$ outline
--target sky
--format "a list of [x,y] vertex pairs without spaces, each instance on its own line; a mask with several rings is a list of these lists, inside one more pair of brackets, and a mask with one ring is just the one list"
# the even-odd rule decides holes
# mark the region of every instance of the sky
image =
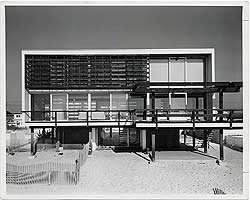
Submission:
[[[242,76],[241,11],[241,7],[6,7],[6,36],[7,76],[7,107],[10,111],[15,112],[21,111],[21,50],[72,49],[97,49],[110,48],[114,49],[133,48],[197,48],[215,48],[216,76],[216,81],[242,81]],[[229,107],[242,108],[242,95],[238,94],[225,99],[225,105]]]

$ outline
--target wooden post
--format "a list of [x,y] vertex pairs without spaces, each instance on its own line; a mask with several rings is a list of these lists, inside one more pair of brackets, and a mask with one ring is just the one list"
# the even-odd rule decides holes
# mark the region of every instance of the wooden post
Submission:
[[155,134],[153,131],[151,135],[152,135],[152,160],[154,163],[155,159]]
[[[196,110],[200,109],[199,108],[199,97],[196,97]],[[199,118],[197,115],[196,119],[200,119]],[[198,111],[197,112],[198,114]]]
[[33,146],[34,142],[34,128],[31,128],[31,153],[33,156],[34,148]]
[[50,186],[51,182],[51,171],[49,171],[48,176],[48,183]]
[[196,109],[199,109],[199,97],[196,97]]
[[184,146],[186,143],[186,130],[182,131],[184,132]]
[[147,105],[147,99],[145,95],[143,99],[144,99],[144,108],[145,110],[143,112],[143,120],[146,120],[146,116],[147,112],[146,113]]
[[129,136],[130,138],[130,128],[127,128],[127,146],[129,147],[130,140]]
[[51,129],[52,133],[52,144],[55,144],[55,137],[56,137],[55,133],[55,129],[53,128]]
[[204,153],[207,153],[207,141],[208,135],[208,131],[206,128],[204,131]]
[[207,115],[206,117],[207,113],[207,95],[205,94],[203,98],[204,99],[203,106],[205,110],[204,111],[205,117],[204,115],[204,120],[207,120]]
[[65,132],[64,134],[65,129],[63,127],[62,132],[62,146],[64,146],[65,141],[64,140]]
[[[43,144],[45,144],[45,137],[46,131],[45,133],[45,128],[42,129],[43,139]],[[39,131],[40,133],[40,130]]]
[[192,132],[193,146],[194,149],[195,147],[195,129],[193,129]]
[[151,96],[152,98],[151,97],[152,101],[152,114],[151,112],[152,116],[152,122],[155,123],[156,121],[155,113],[156,115],[155,110],[155,95],[153,92]]
[[[148,95],[146,97],[147,109],[150,109],[150,93],[145,94]],[[148,116],[148,112],[147,110],[146,115],[146,120],[149,121],[150,119],[150,117],[147,117]]]
[[[223,130],[222,127],[219,131],[219,135],[220,151],[220,160],[224,160],[224,156],[223,141]],[[223,109],[223,92],[221,92],[223,91],[219,92],[219,109]],[[220,122],[224,121],[223,120],[223,116],[220,117]],[[220,114],[222,115],[223,113],[224,112],[220,110]]]
[[224,160],[224,156],[223,143],[223,129],[221,128],[219,133],[219,137],[220,149],[220,160]]
[[146,137],[147,133],[146,135],[146,130],[141,130],[141,135],[142,145],[141,143],[142,147],[142,150],[145,151],[147,147],[146,146]]

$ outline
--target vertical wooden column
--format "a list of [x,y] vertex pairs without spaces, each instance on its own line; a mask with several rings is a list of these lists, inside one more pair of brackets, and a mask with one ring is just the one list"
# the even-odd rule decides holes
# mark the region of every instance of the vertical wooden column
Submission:
[[52,144],[55,144],[55,137],[56,137],[55,133],[55,129],[53,128],[51,129],[52,137]]
[[146,115],[147,111],[146,113],[147,105],[147,98],[145,95],[143,99],[144,99],[144,105],[143,103],[144,107],[142,107],[146,110],[143,112],[143,120],[146,120]]
[[45,128],[42,129],[43,139],[43,144],[45,144],[45,137],[46,131],[45,133]]
[[[207,96],[206,93],[203,97],[203,101],[204,99],[203,104],[203,108],[205,109],[204,113],[206,116],[207,112]],[[207,120],[207,116],[206,117],[205,115],[204,120]]]
[[89,140],[89,144],[91,142],[92,144],[92,129],[88,127]]
[[33,143],[34,145],[34,128],[31,128],[31,154],[33,154],[34,150]]
[[152,135],[152,160],[154,163],[155,159],[155,132],[152,132],[151,137]]
[[[219,132],[219,136],[220,150],[220,160],[224,160],[224,156],[223,141],[223,128],[220,128]],[[223,91],[219,92],[219,109],[223,109],[223,92],[221,92]],[[220,122],[224,121],[223,120],[223,116],[220,117]],[[223,111],[220,111],[220,114],[223,114]]]
[[[197,111],[199,108],[199,97],[196,97],[196,107],[195,107]],[[198,115],[196,118],[199,119]]]
[[99,142],[99,135],[98,128],[94,128],[95,130],[95,139],[96,145],[98,148]]
[[206,128],[204,131],[204,153],[207,153],[207,141],[208,135],[208,131]]
[[141,130],[141,140],[142,142],[141,147],[142,145],[142,150],[145,151],[146,149],[146,130]]
[[96,128],[92,128],[91,130],[92,136],[91,135],[92,141],[93,150],[96,150],[97,143],[96,142]]
[[[147,109],[150,109],[150,93],[147,93],[146,100],[147,105]],[[147,111],[146,113],[146,117],[147,121],[150,120],[150,117],[147,117]]]
[[196,99],[196,109],[199,109],[199,97],[194,98]]
[[62,129],[62,134],[61,132],[62,136],[61,135],[62,139],[62,147],[65,142],[65,131],[63,127]]
[[155,95],[153,92],[151,98],[152,96],[151,100],[152,98],[152,122],[155,122],[156,121],[155,116],[156,118],[155,113]]
[[184,146],[186,143],[186,130],[182,131],[184,132]]
[[127,128],[127,146],[129,147],[130,140],[129,136],[130,138],[130,128]]

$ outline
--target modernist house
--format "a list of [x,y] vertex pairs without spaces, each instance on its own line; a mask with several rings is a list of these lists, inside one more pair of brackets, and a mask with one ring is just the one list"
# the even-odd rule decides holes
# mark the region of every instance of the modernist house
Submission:
[[[175,148],[179,147],[181,130],[189,130],[195,142],[196,130],[202,131],[204,139],[204,149],[206,153],[207,143],[207,138],[212,129],[220,129],[221,147],[220,159],[223,159],[223,129],[242,128],[242,110],[223,110],[223,94],[228,92],[232,93],[239,92],[243,82],[215,82],[215,49],[108,49],[102,50],[45,51],[27,50],[22,51],[22,109],[26,124],[33,134],[35,128],[53,128],[52,138],[66,146],[68,144],[84,144],[91,141],[93,145],[137,147],[143,150],[150,148],[154,157],[154,151]],[[219,101],[219,108],[214,109],[214,101]],[[217,100],[214,94],[219,94]]]

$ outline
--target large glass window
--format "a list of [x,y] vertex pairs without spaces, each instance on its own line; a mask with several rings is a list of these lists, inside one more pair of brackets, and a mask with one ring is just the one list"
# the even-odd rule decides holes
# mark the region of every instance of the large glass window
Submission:
[[[67,94],[53,94],[52,97],[52,110],[54,111],[58,111],[57,114],[57,120],[66,120],[67,118],[67,112],[59,112],[62,111],[66,111],[67,109]],[[54,115],[53,116],[54,118]]]
[[[101,110],[110,110],[110,93],[106,92],[96,92],[91,94],[91,109],[94,110],[98,110],[95,112],[92,112],[92,119],[97,119],[101,120],[101,119],[105,120],[106,119],[110,119],[110,112],[105,112]],[[96,112],[98,111],[100,111],[101,112]]]
[[188,59],[187,62],[187,82],[203,82],[203,72],[204,64],[202,59]]
[[144,99],[142,98],[140,98],[129,96],[128,101],[128,108],[129,110],[140,109],[144,109]]
[[151,60],[150,63],[150,81],[153,82],[168,82],[168,61],[167,59],[164,59],[160,60]]
[[68,107],[69,111],[77,111],[75,112],[69,112],[68,115],[69,120],[86,119],[86,113],[84,112],[76,112],[79,111],[88,110],[88,95],[87,93],[85,94],[69,94],[68,101]]
[[124,93],[112,93],[112,110],[127,110],[128,108],[128,93],[127,95]]
[[156,59],[152,59],[150,62],[150,81],[153,82],[201,82],[203,81],[204,61],[203,59],[198,59],[182,58],[172,57],[168,60],[169,59],[161,59],[163,60]]
[[32,111],[44,111],[46,112],[32,112],[31,115],[32,120],[50,120],[50,113],[46,111],[50,111],[50,95],[48,94],[32,94],[31,97]]
[[[128,110],[128,94],[122,93],[112,93],[112,110]],[[120,112],[120,119],[127,119],[128,115],[128,113],[126,112]],[[112,112],[112,119],[118,119],[118,112]]]
[[170,59],[170,63],[169,74],[170,72],[169,81],[172,82],[184,82],[185,80],[185,59]]

